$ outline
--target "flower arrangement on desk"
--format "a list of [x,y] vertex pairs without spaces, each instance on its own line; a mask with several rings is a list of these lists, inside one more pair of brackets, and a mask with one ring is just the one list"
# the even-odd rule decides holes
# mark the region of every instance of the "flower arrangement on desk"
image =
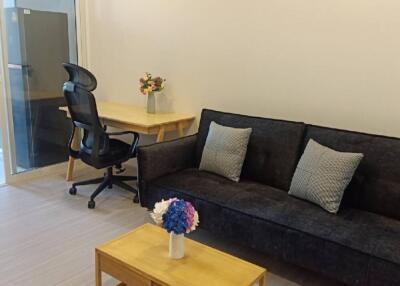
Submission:
[[164,200],[155,204],[155,207],[151,215],[156,224],[163,227],[170,234],[169,249],[169,257],[176,259],[181,259],[184,255],[184,234],[189,233],[195,230],[199,223],[199,217],[198,213],[190,202],[175,198]]
[[155,77],[154,79],[150,73],[145,73],[144,77],[140,79],[140,91],[141,91],[143,95],[147,95],[151,94],[155,92],[159,92],[163,90],[165,86],[165,83],[166,79],[162,79],[161,77]]
[[148,96],[147,101],[147,112],[150,113],[156,113],[155,98],[155,94],[156,92],[160,92],[164,89],[165,83],[166,80],[160,77],[155,77],[154,79],[150,73],[145,73],[144,77],[139,79],[140,83],[140,90],[143,95],[147,95]]

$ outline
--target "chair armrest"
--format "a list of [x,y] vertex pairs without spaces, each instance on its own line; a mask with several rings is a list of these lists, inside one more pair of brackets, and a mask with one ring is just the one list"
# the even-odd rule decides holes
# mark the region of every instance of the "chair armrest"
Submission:
[[139,192],[142,206],[148,207],[145,200],[146,194],[146,185],[151,181],[165,175],[187,168],[194,167],[195,165],[195,150],[197,135],[193,135],[170,141],[168,141],[151,145],[138,147],[138,162],[139,184]]
[[128,157],[136,156],[137,148],[140,136],[139,135],[137,132],[129,131],[124,131],[120,132],[107,132],[106,134],[109,136],[119,136],[126,135],[128,134],[133,136],[132,141],[129,152],[129,156]]

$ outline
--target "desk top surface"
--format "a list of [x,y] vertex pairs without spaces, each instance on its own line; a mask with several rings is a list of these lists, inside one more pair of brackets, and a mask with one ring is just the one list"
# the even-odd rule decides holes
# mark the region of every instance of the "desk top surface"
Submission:
[[163,228],[149,224],[145,224],[139,228],[97,247],[96,250],[100,253],[111,257],[118,260],[123,265],[162,285],[189,286],[229,286],[247,286],[251,285],[259,279],[266,273],[266,269],[189,239],[185,237],[185,257],[179,260],[173,260],[168,257],[168,251],[169,235]]
[[[174,113],[159,113],[153,114],[147,113],[145,108],[133,105],[125,104],[114,103],[110,102],[98,101],[97,106],[98,113],[100,118],[123,123],[135,125],[148,128],[167,124],[176,123],[183,121],[188,121],[192,120],[196,117],[190,114]],[[59,108],[59,109],[63,111],[68,112],[68,108],[64,106]]]

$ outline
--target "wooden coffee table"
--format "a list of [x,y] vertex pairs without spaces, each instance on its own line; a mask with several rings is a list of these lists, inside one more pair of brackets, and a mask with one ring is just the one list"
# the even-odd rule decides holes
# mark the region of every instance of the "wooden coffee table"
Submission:
[[121,281],[119,285],[136,286],[225,286],[239,286],[266,285],[266,269],[227,254],[189,239],[185,238],[185,258],[178,260],[168,258],[168,247],[169,235],[162,228],[149,224],[145,224],[137,229],[101,245],[96,248],[96,286],[102,286],[102,271]]

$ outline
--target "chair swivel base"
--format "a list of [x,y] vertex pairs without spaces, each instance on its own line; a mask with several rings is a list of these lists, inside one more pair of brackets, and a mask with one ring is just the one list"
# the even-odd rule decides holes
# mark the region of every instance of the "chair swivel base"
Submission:
[[94,184],[100,184],[92,194],[88,203],[88,209],[95,209],[95,203],[94,199],[103,191],[107,188],[111,189],[115,185],[120,187],[130,192],[134,193],[133,203],[139,203],[138,191],[124,182],[127,181],[137,180],[137,176],[118,176],[113,174],[113,167],[107,168],[107,172],[104,177],[77,182],[72,184],[72,186],[68,192],[72,195],[77,195],[77,186],[89,185]]

